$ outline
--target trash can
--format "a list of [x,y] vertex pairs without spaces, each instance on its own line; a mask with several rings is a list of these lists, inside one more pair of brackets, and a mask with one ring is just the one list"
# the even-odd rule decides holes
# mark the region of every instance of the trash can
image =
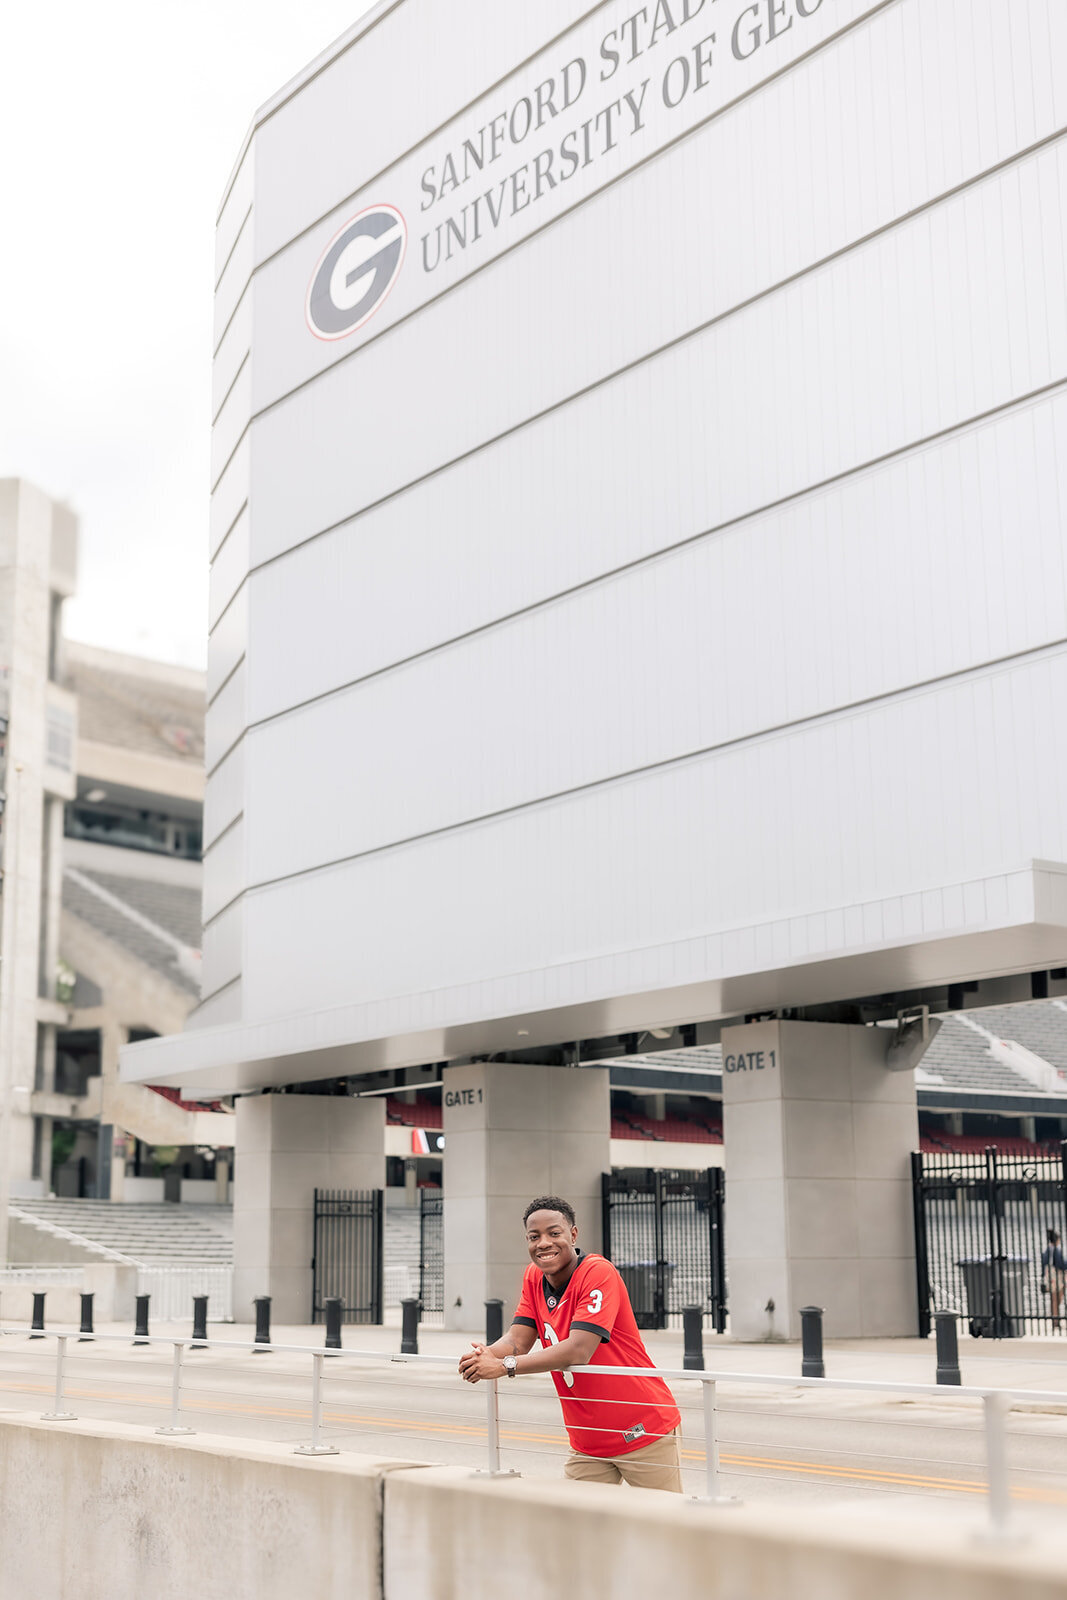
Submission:
[[1023,1336],[1024,1328],[1024,1273],[1028,1258],[1020,1256],[1003,1255],[960,1259],[957,1264],[963,1272],[968,1311],[968,1326],[972,1337],[1010,1338]]
[[635,1262],[617,1263],[618,1270],[625,1284],[638,1328],[655,1330],[666,1328],[666,1307],[675,1263]]

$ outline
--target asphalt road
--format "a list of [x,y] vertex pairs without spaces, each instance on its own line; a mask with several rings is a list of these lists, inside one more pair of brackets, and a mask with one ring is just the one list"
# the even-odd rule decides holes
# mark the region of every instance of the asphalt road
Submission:
[[[742,1378],[718,1386],[721,1491],[751,1501],[788,1497],[796,1501],[860,1505],[893,1515],[903,1510],[985,1515],[984,1437],[980,1402],[951,1396],[909,1399],[869,1392],[759,1387]],[[395,1330],[345,1329],[345,1344],[382,1352],[377,1361],[349,1354],[323,1361],[323,1441],[343,1450],[415,1461],[484,1466],[487,1458],[487,1389],[462,1383],[450,1363],[465,1345],[462,1335],[424,1331],[422,1349],[450,1357],[448,1366],[384,1360],[398,1346]],[[183,1353],[181,1421],[199,1433],[300,1444],[310,1438],[310,1358],[304,1354],[215,1348]],[[134,1347],[126,1331],[121,1343],[68,1343],[65,1407],[78,1416],[158,1428],[170,1422],[172,1354],[164,1345]],[[1061,1517],[1067,1504],[1067,1364],[1058,1364],[1058,1350],[1027,1372],[1027,1387],[1064,1388],[1064,1405],[1012,1411],[1009,1420],[1009,1456],[1014,1500],[1024,1520]],[[537,1376],[500,1386],[501,1464],[533,1477],[559,1477],[567,1447],[551,1380]],[[56,1344],[17,1333],[0,1336],[0,1414],[48,1412],[53,1404]],[[697,1383],[674,1384],[683,1419],[683,1458],[687,1489],[699,1495],[705,1482],[703,1412]],[[796,1350],[735,1347],[717,1352],[719,1366],[787,1373],[798,1365]],[[843,1376],[885,1376],[886,1365],[869,1346],[828,1356]],[[929,1382],[928,1362],[894,1353],[892,1377]],[[280,1330],[275,1339],[320,1344],[322,1331]],[[656,1355],[661,1365],[680,1366],[680,1353],[666,1335]],[[983,1358],[982,1367],[1004,1370],[1000,1382],[1020,1383],[1020,1371]],[[249,1337],[247,1332],[212,1325],[211,1339]],[[964,1380],[994,1382],[985,1370]]]

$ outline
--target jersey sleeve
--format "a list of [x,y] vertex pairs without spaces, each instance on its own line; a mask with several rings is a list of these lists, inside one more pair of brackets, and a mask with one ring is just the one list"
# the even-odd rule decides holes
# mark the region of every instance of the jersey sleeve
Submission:
[[531,1291],[529,1270],[524,1273],[519,1300],[512,1321],[513,1325],[517,1323],[533,1328],[536,1332],[538,1328],[536,1317],[536,1310]]
[[624,1287],[617,1269],[604,1258],[597,1257],[588,1262],[570,1326],[571,1330],[580,1329],[597,1333],[603,1343],[609,1341],[620,1309]]

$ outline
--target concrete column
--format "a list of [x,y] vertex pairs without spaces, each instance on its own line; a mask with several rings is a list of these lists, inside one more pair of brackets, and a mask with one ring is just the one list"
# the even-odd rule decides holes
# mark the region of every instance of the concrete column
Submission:
[[118,1088],[119,1051],[128,1042],[129,1030],[109,1015],[100,1026],[101,1093],[101,1122],[111,1122],[113,1127],[109,1195],[111,1202],[124,1203],[126,1147],[127,1136],[124,1128],[114,1115],[114,1107],[121,1102],[121,1093]]
[[1036,1142],[1036,1117],[1032,1116],[1022,1116],[1020,1119],[1019,1136],[1031,1142]]
[[229,1155],[217,1149],[215,1164],[215,1200],[217,1204],[226,1205],[229,1201],[230,1165]]
[[40,1120],[40,1177],[43,1195],[48,1198],[52,1189],[52,1144],[54,1125],[52,1118],[43,1116]]
[[798,1338],[800,1306],[816,1303],[825,1309],[825,1332],[834,1337],[909,1335],[916,1331],[914,1248],[909,1156],[919,1143],[914,1074],[888,1072],[884,1065],[889,1029],[783,1021],[724,1029],[722,1038],[726,1175],[726,1244],[731,1332],[740,1339]]
[[42,831],[42,890],[40,912],[41,929],[39,986],[41,995],[50,999],[55,998],[57,969],[59,960],[63,863],[63,831],[64,803],[55,796],[45,795]]
[[608,1069],[484,1063],[449,1068],[444,1073],[444,1230],[446,1327],[476,1330],[484,1325],[484,1299],[498,1296],[504,1303],[506,1323],[515,1307],[522,1273],[529,1260],[524,1241],[522,1214],[530,1200],[541,1194],[556,1194],[570,1201],[577,1214],[582,1249],[599,1250],[601,1243],[601,1175],[610,1168],[610,1097]]
[[272,1296],[272,1319],[275,1324],[306,1325],[311,1318],[314,1189],[385,1189],[384,1100],[305,1095],[242,1096],[236,1101],[234,1209],[234,1304],[237,1321],[252,1321],[255,1296]]
[[125,1174],[129,1136],[126,1130],[118,1126],[113,1126],[113,1132],[109,1199],[114,1203],[123,1203],[125,1199]]

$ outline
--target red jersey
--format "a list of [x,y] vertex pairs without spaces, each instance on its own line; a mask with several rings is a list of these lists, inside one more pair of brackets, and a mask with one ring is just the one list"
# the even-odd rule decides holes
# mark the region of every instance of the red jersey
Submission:
[[564,1420],[574,1451],[590,1456],[612,1457],[642,1448],[680,1426],[680,1417],[667,1384],[658,1377],[609,1376],[611,1367],[654,1367],[636,1325],[626,1287],[617,1269],[601,1255],[580,1255],[573,1274],[561,1291],[554,1289],[533,1263],[526,1268],[514,1322],[534,1328],[544,1349],[563,1341],[574,1328],[598,1333],[601,1341],[588,1364],[605,1367],[605,1376],[559,1370],[551,1374],[562,1404]]

